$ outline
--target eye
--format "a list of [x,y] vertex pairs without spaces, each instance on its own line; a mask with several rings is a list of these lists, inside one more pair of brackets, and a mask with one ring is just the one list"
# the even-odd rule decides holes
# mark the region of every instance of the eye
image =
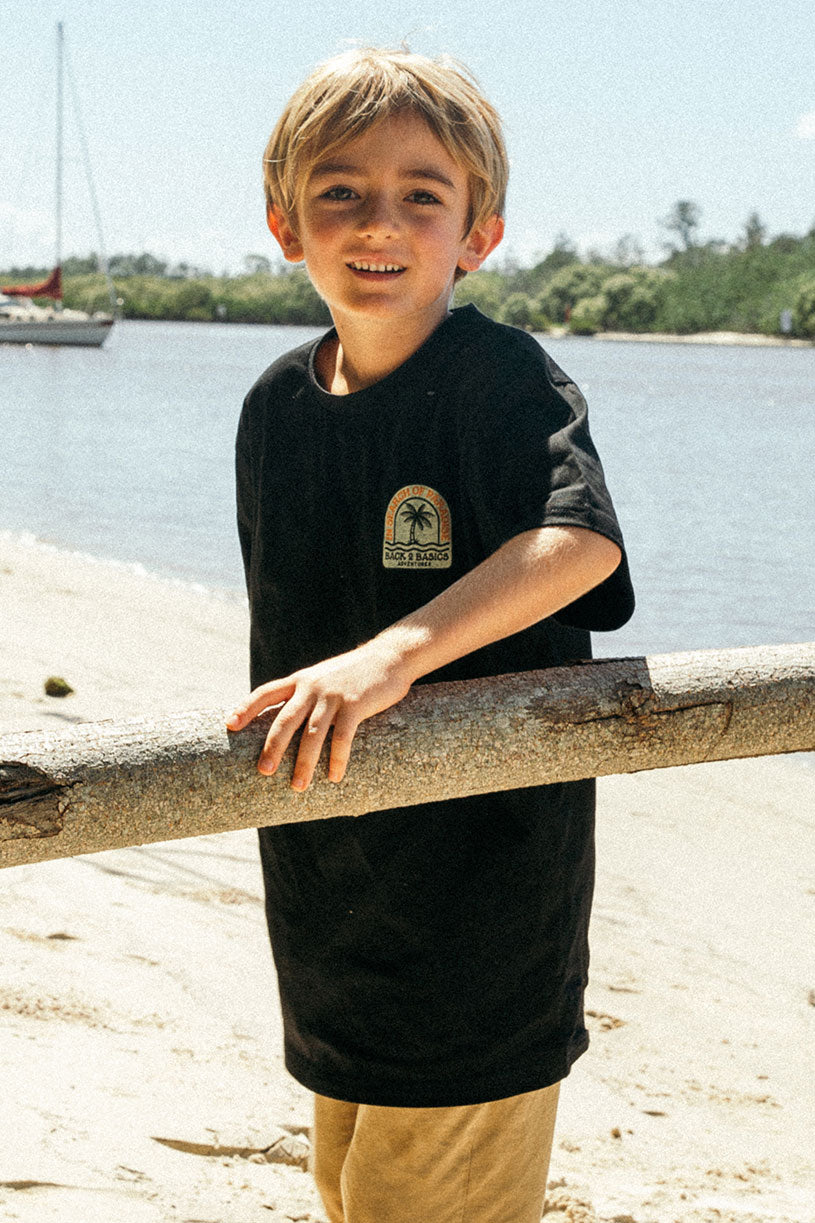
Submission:
[[423,205],[439,204],[441,202],[438,197],[431,192],[423,189],[416,189],[408,195],[407,199],[411,202]]
[[355,198],[355,192],[350,188],[342,185],[338,185],[330,188],[320,194],[320,198],[333,201],[344,202]]

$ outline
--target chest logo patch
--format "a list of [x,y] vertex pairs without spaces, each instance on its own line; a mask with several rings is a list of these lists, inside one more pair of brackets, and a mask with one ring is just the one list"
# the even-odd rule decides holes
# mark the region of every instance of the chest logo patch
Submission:
[[402,487],[390,500],[385,517],[383,553],[383,566],[387,568],[408,569],[436,569],[449,568],[452,560],[451,519],[447,501],[435,490],[421,483]]

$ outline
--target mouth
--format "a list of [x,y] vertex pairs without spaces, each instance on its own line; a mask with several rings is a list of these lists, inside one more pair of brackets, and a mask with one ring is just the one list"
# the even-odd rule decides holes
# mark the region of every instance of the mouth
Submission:
[[364,260],[352,260],[345,265],[354,272],[367,275],[386,276],[396,276],[402,274],[407,268],[403,265],[392,263],[368,261]]

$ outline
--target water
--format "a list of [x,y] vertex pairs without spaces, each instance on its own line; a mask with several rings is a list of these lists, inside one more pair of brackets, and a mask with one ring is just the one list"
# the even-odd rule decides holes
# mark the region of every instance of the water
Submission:
[[[543,342],[588,395],[592,426],[626,537],[638,598],[638,612],[622,631],[596,637],[597,653],[610,655],[810,640],[815,637],[812,458],[815,448],[815,349],[738,348],[618,343],[567,337]],[[68,548],[142,565],[157,572],[235,592],[243,588],[233,509],[232,446],[242,396],[261,371],[280,353],[318,333],[317,329],[124,322],[102,350],[0,347],[1,410],[4,466],[0,492],[0,528],[23,531]]]

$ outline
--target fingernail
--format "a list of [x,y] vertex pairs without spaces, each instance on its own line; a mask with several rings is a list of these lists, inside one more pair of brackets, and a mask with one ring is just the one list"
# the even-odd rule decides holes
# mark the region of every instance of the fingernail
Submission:
[[258,771],[265,776],[272,776],[276,771],[276,766],[264,761],[258,763]]
[[302,791],[306,789],[307,784],[305,778],[297,776],[292,779],[291,784],[292,788],[298,791]]

